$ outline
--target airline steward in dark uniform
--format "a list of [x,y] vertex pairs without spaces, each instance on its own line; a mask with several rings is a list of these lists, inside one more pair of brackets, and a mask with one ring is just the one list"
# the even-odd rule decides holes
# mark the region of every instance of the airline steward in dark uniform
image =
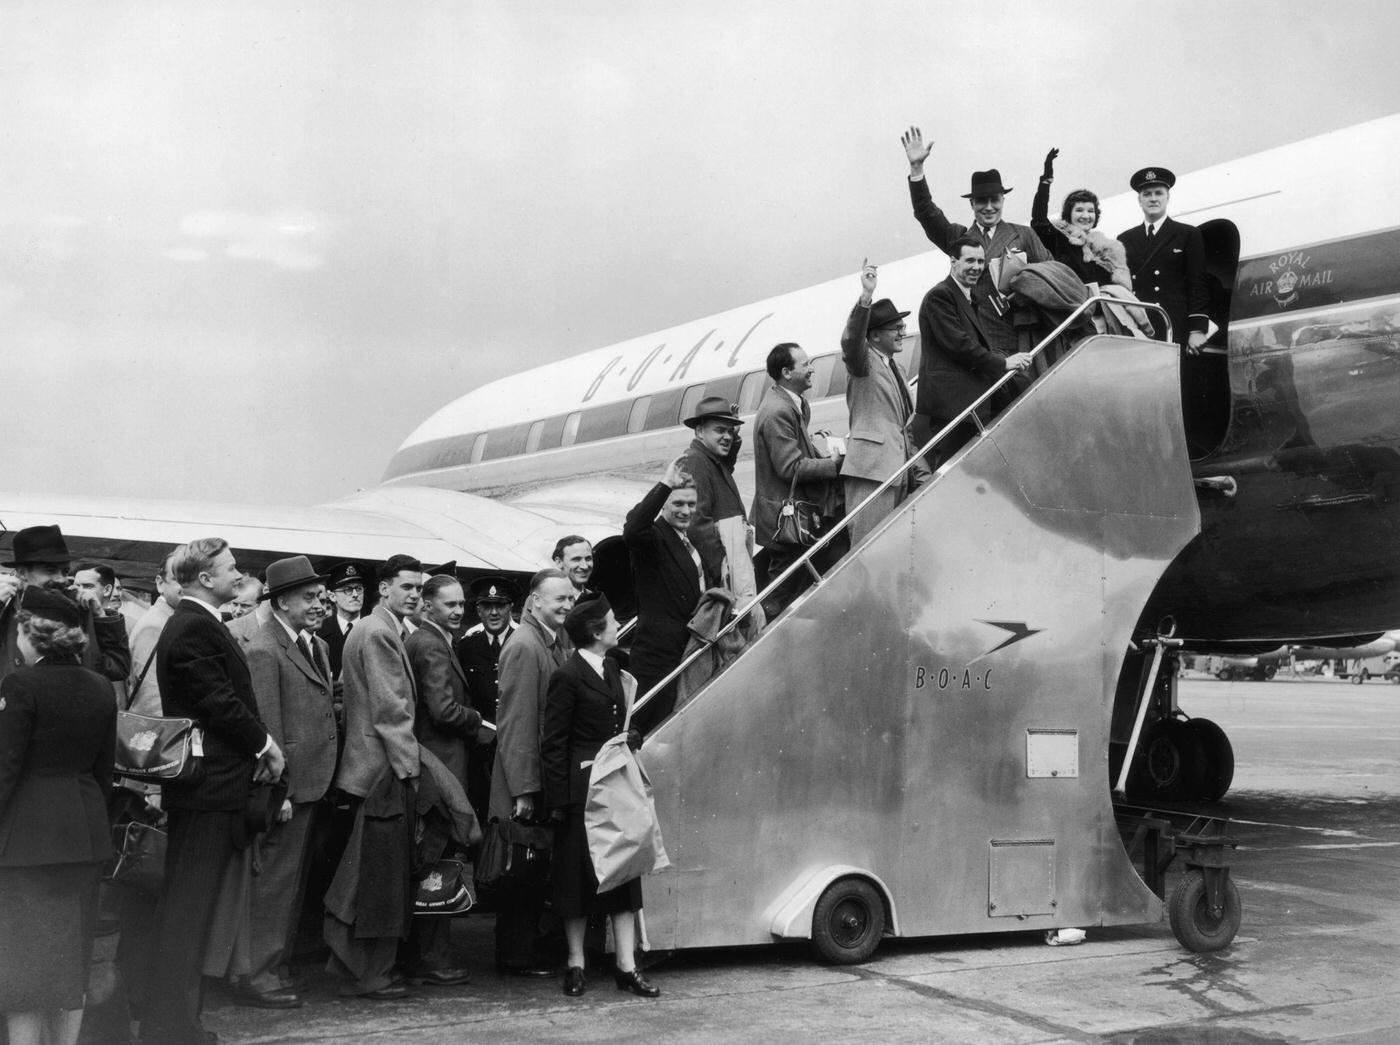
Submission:
[[[502,646],[512,635],[516,626],[511,616],[515,590],[501,577],[483,577],[474,581],[470,587],[479,621],[467,630],[456,644],[456,653],[467,678],[468,703],[485,720],[494,724],[497,718],[498,688],[498,664]],[[466,789],[470,803],[485,828],[496,743],[494,731],[486,730],[479,734],[468,759]]]

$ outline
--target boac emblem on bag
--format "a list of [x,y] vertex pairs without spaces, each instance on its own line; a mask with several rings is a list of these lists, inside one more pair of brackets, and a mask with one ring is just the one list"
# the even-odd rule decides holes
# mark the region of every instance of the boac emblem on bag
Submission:
[[154,747],[158,739],[158,734],[154,731],[147,730],[138,732],[132,735],[127,745],[131,751],[143,753],[148,752]]

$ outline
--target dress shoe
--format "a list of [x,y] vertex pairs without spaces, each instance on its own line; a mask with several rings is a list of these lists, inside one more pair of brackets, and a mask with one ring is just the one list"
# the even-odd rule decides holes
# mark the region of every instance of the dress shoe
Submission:
[[449,968],[420,972],[410,977],[410,982],[421,985],[447,987],[467,984],[470,980],[470,974],[468,970],[461,968]]
[[582,996],[586,990],[586,984],[583,967],[569,966],[566,971],[563,982],[563,993],[568,996],[575,997]]
[[615,976],[616,985],[619,990],[626,990],[638,996],[652,998],[658,997],[661,993],[660,989],[645,979],[639,970],[635,968],[627,973],[620,970],[616,971]]
[[557,970],[542,966],[510,966],[498,963],[496,969],[499,975],[527,978],[551,978],[556,975]]
[[300,996],[293,990],[285,989],[279,989],[259,993],[247,990],[232,991],[232,999],[236,1005],[250,1007],[282,1010],[300,1008],[304,1003]]
[[351,996],[376,1001],[385,1001],[404,1000],[410,996],[410,992],[404,984],[396,982],[372,991],[352,994]]

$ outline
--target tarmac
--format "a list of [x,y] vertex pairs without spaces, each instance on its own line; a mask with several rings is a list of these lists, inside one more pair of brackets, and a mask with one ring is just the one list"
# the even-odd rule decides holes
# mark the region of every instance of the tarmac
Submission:
[[1180,685],[1183,710],[1216,720],[1230,736],[1236,753],[1235,786],[1222,802],[1202,809],[1232,819],[1231,832],[1240,841],[1231,866],[1244,906],[1241,928],[1233,944],[1219,954],[1195,955],[1179,946],[1167,923],[1090,931],[1081,946],[1048,947],[1040,934],[885,941],[866,965],[821,966],[799,945],[687,952],[657,960],[647,974],[664,992],[656,1001],[619,993],[601,973],[591,975],[589,993],[577,1000],[562,996],[559,982],[499,979],[491,968],[491,918],[470,916],[454,921],[454,944],[474,981],[459,988],[419,988],[407,1002],[340,1000],[330,977],[311,969],[302,1010],[275,1012],[237,1008],[213,996],[203,1018],[224,1044],[334,1043],[425,1045],[470,1042],[826,1043],[1110,1043],[1114,1045],[1251,1045],[1262,1042],[1400,1043],[1400,741],[1400,686],[1281,677],[1271,682],[1226,682],[1190,675]]

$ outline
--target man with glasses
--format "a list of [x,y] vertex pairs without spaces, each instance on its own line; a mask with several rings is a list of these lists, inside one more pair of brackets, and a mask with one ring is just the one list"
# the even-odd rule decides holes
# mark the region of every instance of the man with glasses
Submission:
[[346,638],[361,614],[365,599],[364,570],[358,563],[343,562],[335,565],[330,569],[328,585],[335,610],[321,625],[317,635],[327,642],[333,679],[340,680],[342,656]]
[[910,492],[932,476],[922,460],[916,461],[899,480],[889,485],[871,505],[857,514],[858,506],[913,456],[917,449],[908,432],[914,407],[904,373],[894,357],[903,349],[908,311],[898,311],[889,298],[872,301],[877,282],[877,268],[866,261],[861,270],[862,293],[849,318],[841,339],[842,357],[848,373],[846,396],[849,413],[849,440],[841,467],[847,515],[852,516],[848,532],[854,546]]

